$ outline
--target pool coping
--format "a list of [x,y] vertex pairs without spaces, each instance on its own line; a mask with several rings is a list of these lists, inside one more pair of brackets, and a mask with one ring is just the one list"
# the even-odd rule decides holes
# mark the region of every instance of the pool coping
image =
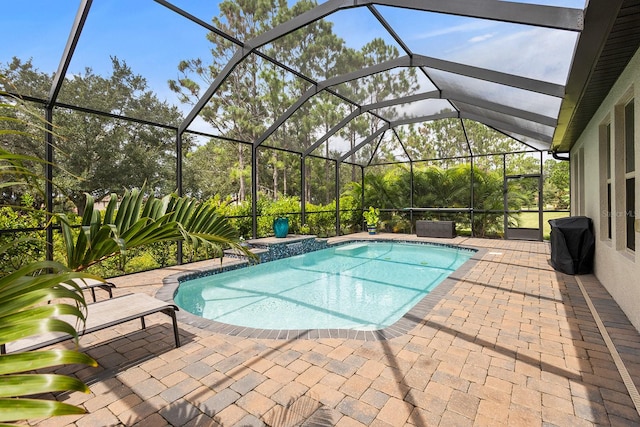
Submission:
[[[329,329],[260,329],[223,323],[214,320],[206,319],[183,310],[176,311],[177,320],[193,327],[227,335],[259,339],[276,339],[280,340],[334,338],[373,341],[387,340],[405,335],[421,323],[437,304],[467,274],[484,255],[487,250],[482,248],[472,248],[459,244],[412,240],[385,239],[381,236],[374,239],[364,239],[356,238],[343,240],[327,246],[331,247],[353,242],[392,241],[401,243],[424,244],[449,247],[468,250],[475,252],[472,256],[432,290],[397,321],[389,327],[377,330]],[[238,259],[217,268],[209,267],[185,271],[168,276],[163,279],[163,285],[156,293],[154,297],[175,305],[174,297],[178,290],[180,282],[188,278],[200,277],[247,266],[247,261]]]

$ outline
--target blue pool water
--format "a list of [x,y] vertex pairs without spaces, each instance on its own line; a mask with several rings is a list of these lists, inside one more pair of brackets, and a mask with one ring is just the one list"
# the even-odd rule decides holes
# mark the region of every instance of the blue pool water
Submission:
[[174,300],[180,308],[198,316],[229,324],[262,329],[339,329],[376,330],[390,326],[398,320],[435,287],[473,255],[473,251],[445,246],[391,242],[366,242],[349,244],[181,282]]

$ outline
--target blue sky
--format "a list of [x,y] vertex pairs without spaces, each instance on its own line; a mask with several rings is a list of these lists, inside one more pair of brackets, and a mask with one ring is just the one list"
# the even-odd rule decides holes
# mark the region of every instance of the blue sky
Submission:
[[[126,62],[134,71],[147,79],[150,88],[161,98],[178,105],[175,95],[168,90],[167,80],[178,77],[176,69],[180,60],[200,57],[208,59],[210,43],[205,38],[207,31],[150,0],[94,0],[85,28],[69,70],[71,74],[84,72],[85,67],[93,68],[94,73],[107,75],[112,70],[109,56],[113,55]],[[395,28],[415,53],[554,81],[563,84],[575,40],[575,34],[501,23],[379,6],[378,9]],[[35,67],[44,72],[52,73],[56,70],[80,1],[65,0],[4,1],[1,21],[6,41],[0,52],[0,62],[6,63],[15,55],[24,60],[32,58]],[[326,18],[334,23],[334,32],[345,40],[350,47],[357,49],[375,37],[383,37],[391,44],[391,39],[372,15],[363,7],[336,13]],[[219,12],[216,1],[198,0],[173,0],[175,4],[207,22]],[[570,7],[583,7],[584,0],[547,0],[534,3]]]
[[[205,38],[206,31],[171,12],[153,1],[95,0],[93,4],[69,70],[70,74],[83,72],[85,67],[91,67],[96,74],[108,74],[111,70],[110,55],[116,56],[127,62],[134,72],[147,78],[152,89],[169,96],[166,80],[176,77],[175,70],[179,60],[198,56],[205,51],[208,44]],[[68,38],[79,3],[74,1],[53,1],[31,0],[27,2],[11,2],[3,7],[3,26],[10,39],[0,53],[0,62],[7,63],[13,55],[25,60],[31,58],[35,66],[42,72],[55,73]],[[202,5],[209,2],[195,2],[189,2]]]

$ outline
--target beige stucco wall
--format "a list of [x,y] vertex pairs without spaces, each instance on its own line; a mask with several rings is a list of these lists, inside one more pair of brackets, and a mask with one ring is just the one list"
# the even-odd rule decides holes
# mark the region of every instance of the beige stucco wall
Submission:
[[[618,205],[618,214],[613,214],[613,239],[608,239],[606,234],[606,205],[602,205],[601,192],[606,196],[606,187],[601,181],[607,176],[602,172],[600,141],[600,126],[610,120],[612,125],[612,140],[615,140],[616,130],[620,134],[621,129],[616,129],[615,107],[631,97],[635,98],[635,153],[636,191],[635,212],[640,212],[640,199],[639,194],[640,182],[640,49],[635,55],[571,151],[572,167],[572,214],[588,216],[593,219],[596,239],[595,274],[624,311],[634,326],[640,331],[640,230],[636,219],[636,249],[635,253],[625,248],[624,218],[616,215],[623,215]],[[624,178],[619,175],[618,182],[614,182],[613,200],[619,200],[619,204],[624,200]],[[622,158],[623,153],[615,150],[615,143],[611,142],[614,149],[612,153],[613,163]],[[623,230],[616,233],[616,223]],[[585,183],[582,190],[580,182]]]

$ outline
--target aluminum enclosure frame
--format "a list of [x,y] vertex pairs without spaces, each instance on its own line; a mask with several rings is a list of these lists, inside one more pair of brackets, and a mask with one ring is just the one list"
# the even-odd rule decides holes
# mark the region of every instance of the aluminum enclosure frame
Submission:
[[[182,136],[204,107],[234,69],[252,53],[309,82],[313,86],[255,141],[237,141],[252,144],[254,149],[261,145],[305,102],[323,90],[353,105],[354,111],[309,147],[298,152],[303,160],[357,116],[368,113],[381,120],[383,125],[354,148],[339,158],[336,168],[355,152],[389,130],[395,132],[395,127],[410,123],[417,123],[446,117],[475,120],[510,137],[514,134],[533,139],[541,143],[541,148],[519,140],[524,145],[541,152],[561,144],[566,145],[565,136],[590,75],[623,1],[591,0],[586,10],[493,0],[451,0],[444,2],[435,0],[330,0],[250,40],[239,40],[202,21],[166,0],[153,1],[230,41],[239,47],[232,58],[204,93],[176,130],[176,178],[178,193],[182,193]],[[385,6],[492,20],[575,32],[579,34],[575,57],[566,86],[440,59],[414,54],[377,10],[375,6]],[[405,55],[391,61],[323,81],[317,82],[258,50],[274,40],[338,11],[356,8],[368,9],[405,51]],[[558,118],[490,101],[479,96],[459,93],[452,89],[435,85],[437,90],[366,105],[360,105],[335,92],[331,86],[398,67],[415,67],[428,78],[432,69],[543,94],[563,100]],[[93,0],[82,0],[45,105],[46,119],[52,121],[55,107],[64,105],[56,101],[91,7]],[[452,113],[435,114],[390,121],[372,113],[376,109],[426,99],[448,100],[452,108]],[[465,109],[468,104],[483,111],[501,114],[554,129],[553,136],[532,129],[490,118]],[[51,128],[46,131],[47,161],[52,164],[54,142]],[[52,189],[48,183],[46,190],[48,207],[52,207]],[[52,245],[51,229],[47,233],[48,246]],[[52,179],[52,171],[49,167],[46,172],[48,181]],[[592,20],[597,13],[601,16],[595,24]],[[473,160],[473,153],[467,137],[470,153]],[[96,114],[105,113],[83,109]],[[153,123],[166,128],[166,124]],[[125,120],[137,120],[121,117]],[[221,138],[215,135],[206,136]]]

